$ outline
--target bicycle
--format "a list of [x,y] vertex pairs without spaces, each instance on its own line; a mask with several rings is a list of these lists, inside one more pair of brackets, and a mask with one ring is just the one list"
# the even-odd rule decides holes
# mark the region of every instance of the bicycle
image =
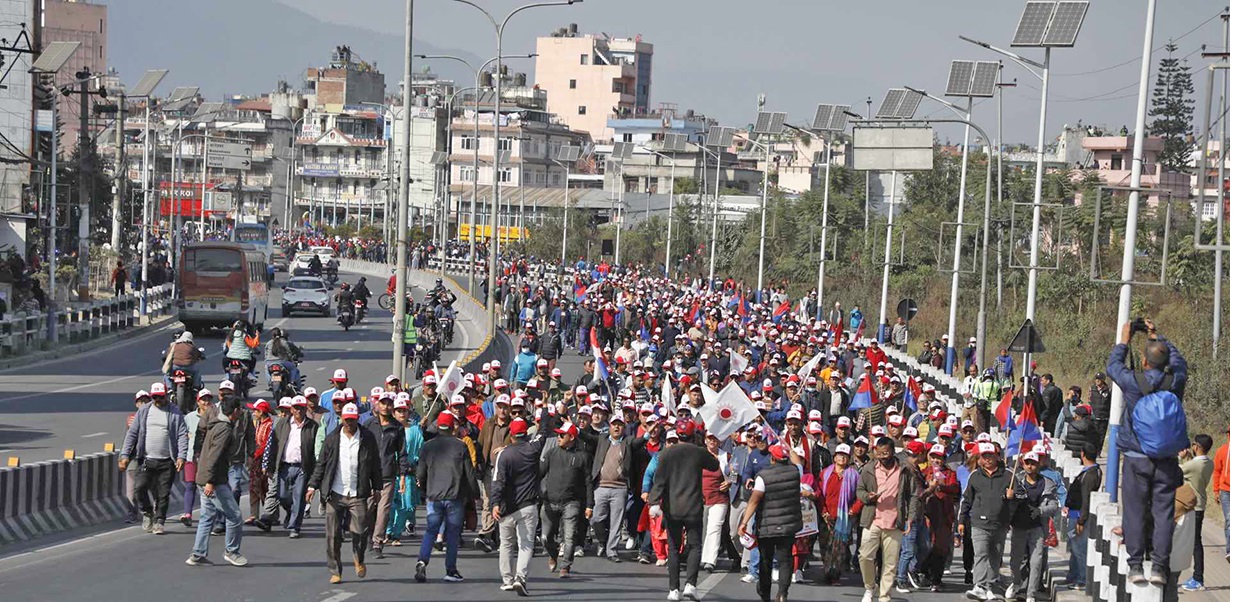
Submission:
[[385,292],[379,296],[378,301],[379,307],[385,310],[392,311],[394,306],[393,297],[392,293]]

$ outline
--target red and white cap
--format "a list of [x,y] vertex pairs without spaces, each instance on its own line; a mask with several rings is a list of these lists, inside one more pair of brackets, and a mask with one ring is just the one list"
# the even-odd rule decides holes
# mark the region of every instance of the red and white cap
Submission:
[[992,443],[987,441],[978,443],[976,447],[977,454],[981,455],[986,454],[994,454],[998,453],[997,447]]
[[654,413],[655,409],[654,405],[650,402],[644,402],[639,408],[640,414],[648,415]]
[[333,374],[332,378],[329,380],[332,382],[339,382],[348,381],[348,372],[344,369],[336,369]]
[[818,435],[823,433],[823,429],[819,422],[809,422],[807,429],[809,434],[814,435]]
[[575,389],[574,394],[577,396],[588,396],[588,389],[583,385],[578,385]]
[[565,434],[569,434],[573,437],[576,437],[578,433],[577,427],[570,421],[566,420],[558,427],[554,429],[554,432],[559,435]]
[[788,412],[786,416],[786,420],[802,421],[803,415],[801,411],[797,409],[793,409]]
[[935,456],[944,458],[946,454],[945,446],[940,444],[935,444],[930,448],[929,452],[928,452],[930,456]]
[[386,377],[384,381],[386,384],[394,382],[401,383],[400,378],[393,374],[391,374]]
[[[833,452],[836,454],[844,454],[848,456],[852,455],[852,448],[850,444],[842,443],[837,445]],[[866,440],[863,441],[866,442]]]
[[819,422],[823,419],[820,410],[814,410],[814,409],[808,412],[807,419],[811,422]]
[[334,402],[341,401],[343,402],[347,400],[344,391],[340,390],[333,390],[331,397],[331,401]]
[[222,391],[235,391],[235,386],[233,382],[229,380],[224,380],[219,384],[218,389]]
[[145,390],[140,390],[135,393],[134,399],[136,400],[144,398],[150,398],[150,393]]
[[423,377],[422,382],[424,386],[435,386],[437,383],[437,378],[433,375],[427,375]]
[[851,421],[849,417],[845,416],[838,417],[836,424],[837,428],[843,428],[841,427],[849,428],[851,425]]
[[559,379],[562,375],[561,369],[557,368],[553,368],[550,373],[551,377]]
[[308,401],[305,396],[298,395],[293,397],[291,401],[291,405],[295,407],[305,407],[308,405]]
[[[199,391],[196,396],[196,399],[211,398],[214,394],[208,389],[204,388]],[[140,391],[136,398],[140,395],[146,395],[146,391]]]
[[905,438],[909,437],[912,438],[919,438],[918,430],[914,427],[906,427],[902,432],[902,437]]
[[497,390],[503,390],[508,388],[508,382],[502,378],[497,378],[493,383],[493,388]]
[[965,419],[960,423],[960,428],[975,428],[972,420]]
[[903,418],[898,414],[893,414],[888,417],[887,422],[890,426],[896,426],[901,427],[904,423]]
[[343,392],[347,401],[353,401],[357,400],[357,392],[352,388],[348,387],[341,390]]
[[537,368],[543,368],[548,367],[549,363],[547,359],[541,358],[537,361]]
[[166,387],[163,383],[157,382],[151,384],[150,389],[150,396],[154,397],[161,396],[165,396],[167,393]]
[[884,436],[885,434],[884,427],[880,426],[881,425],[876,425],[871,428],[870,434],[874,436]]
[[938,436],[953,437],[954,435],[954,430],[949,424],[944,424],[938,428],[937,434]]
[[292,406],[292,398],[288,396],[285,396],[280,398],[278,405],[279,408],[288,408]]
[[593,410],[591,405],[583,405],[578,408],[577,414],[590,416]]
[[497,395],[493,402],[497,406],[501,405],[510,406],[511,404],[511,399],[509,395],[503,393],[498,395]]
[[349,419],[358,419],[359,415],[359,410],[357,405],[353,403],[347,403],[342,410],[341,416],[342,420]]
[[402,409],[409,409],[409,404],[408,400],[398,398],[393,403],[393,410]]
[[466,401],[464,397],[460,395],[453,395],[450,401],[449,406],[462,406],[466,405]]
[[1040,459],[1040,454],[1034,451],[1030,451],[1025,453],[1022,458],[1023,462],[1034,462],[1039,463]]
[[380,397],[384,392],[384,388],[376,386],[378,387],[373,387],[370,391],[369,396],[374,399]]
[[315,387],[306,387],[303,392],[303,395],[308,398],[318,398],[318,392]]

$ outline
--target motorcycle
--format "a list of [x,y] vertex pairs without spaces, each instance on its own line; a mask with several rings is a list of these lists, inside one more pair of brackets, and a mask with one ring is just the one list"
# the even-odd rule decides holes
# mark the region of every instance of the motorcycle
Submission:
[[180,409],[183,415],[187,415],[191,412],[195,411],[196,401],[192,390],[193,384],[188,373],[184,369],[177,368],[172,371],[172,387],[174,404]]
[[325,271],[325,278],[330,285],[335,285],[338,280],[338,269],[334,266],[329,266]]
[[273,397],[278,399],[285,396],[292,397],[298,394],[301,387],[301,383],[292,382],[292,378],[287,368],[281,364],[271,364],[268,369],[270,383],[269,387]]
[[443,317],[438,319],[440,331],[440,338],[447,343],[451,343],[453,340],[453,321],[447,317]]
[[366,309],[364,301],[360,299],[356,299],[353,303],[354,307],[354,324],[362,324]]
[[348,331],[350,327],[354,324],[354,312],[347,307],[342,306],[338,311],[337,318],[338,323],[342,326],[345,331]]
[[235,359],[230,359],[227,366],[227,379],[233,383],[235,387],[235,391],[244,399],[249,397],[250,382],[247,365],[243,360]]

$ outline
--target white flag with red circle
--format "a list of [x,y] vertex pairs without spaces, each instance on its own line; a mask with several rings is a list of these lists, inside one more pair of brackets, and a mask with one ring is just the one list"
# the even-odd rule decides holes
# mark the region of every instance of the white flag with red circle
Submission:
[[734,382],[730,382],[720,393],[716,400],[702,407],[700,413],[706,431],[721,440],[725,439],[759,416],[759,412],[744,391]]

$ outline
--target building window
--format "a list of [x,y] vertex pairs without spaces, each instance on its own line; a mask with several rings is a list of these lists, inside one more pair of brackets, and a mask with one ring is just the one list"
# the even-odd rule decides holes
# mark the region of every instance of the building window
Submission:
[[587,107],[584,105],[579,105],[577,111],[578,115],[586,115],[587,113]]
[[613,81],[613,93],[624,93],[625,89],[624,82],[620,81]]
[[458,177],[460,181],[469,182],[475,181],[475,174],[472,166],[459,166]]
[[576,89],[577,87],[577,80],[575,79],[570,79],[569,82],[569,88],[572,89]]
[[503,152],[512,151],[513,145],[513,138],[509,137],[499,138],[499,150]]
[[1121,170],[1123,163],[1123,154],[1119,153],[1112,153],[1110,159],[1110,170]]
[[631,133],[623,133],[622,136],[622,142],[633,142],[633,134]]
[[499,182],[503,183],[507,183],[512,182],[513,178],[513,168],[504,168],[499,171]]
[[1215,219],[1217,214],[1215,202],[1206,201],[1202,205],[1202,219]]
[[460,140],[460,148],[463,150],[473,150],[475,147],[475,139],[471,137],[466,136],[462,136]]
[[589,61],[589,55],[587,54],[580,54],[580,65],[586,65],[590,64]]

